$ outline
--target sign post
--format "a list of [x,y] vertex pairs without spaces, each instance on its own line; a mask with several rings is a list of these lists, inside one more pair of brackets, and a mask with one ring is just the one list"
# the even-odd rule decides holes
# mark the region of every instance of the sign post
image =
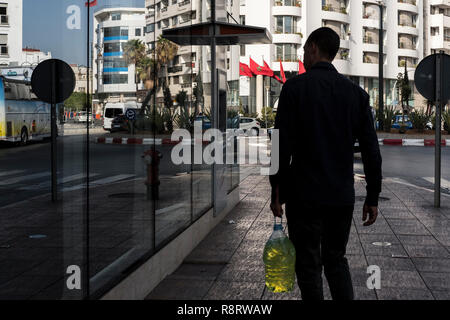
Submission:
[[57,135],[57,114],[56,105],[66,100],[72,93],[75,87],[75,75],[71,67],[66,63],[57,59],[50,59],[44,61],[37,66],[32,75],[31,83],[33,91],[39,99],[50,104],[51,104],[51,163],[52,199],[53,203],[57,201],[57,143],[56,139]]
[[134,122],[136,118],[136,111],[133,109],[128,109],[125,113],[126,118],[130,121],[131,134],[134,135]]
[[418,90],[426,99],[434,101],[436,106],[435,141],[435,174],[434,183],[435,187],[434,202],[434,207],[439,208],[441,204],[441,142],[442,144],[441,133],[442,118],[441,116],[443,107],[450,98],[450,56],[443,53],[431,55],[422,60],[416,70],[415,75],[415,83]]

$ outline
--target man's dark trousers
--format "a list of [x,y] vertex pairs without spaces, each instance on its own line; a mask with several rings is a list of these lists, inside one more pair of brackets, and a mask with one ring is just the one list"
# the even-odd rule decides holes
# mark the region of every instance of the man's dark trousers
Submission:
[[296,248],[296,269],[297,279],[303,300],[323,300],[322,266],[329,285],[333,300],[353,300],[354,296],[352,282],[348,264],[345,254],[351,226],[354,206],[314,206],[288,201],[286,205],[286,214],[288,225],[289,237]]

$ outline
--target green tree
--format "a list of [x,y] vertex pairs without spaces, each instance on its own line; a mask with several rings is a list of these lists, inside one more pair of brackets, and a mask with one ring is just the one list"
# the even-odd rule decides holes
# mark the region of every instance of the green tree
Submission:
[[205,112],[204,107],[204,94],[203,85],[200,73],[198,74],[197,74],[195,79],[196,85],[193,89],[194,101],[195,114],[197,115],[199,113],[199,109],[201,109],[202,114],[203,113]]
[[165,84],[168,84],[168,66],[171,61],[177,56],[179,47],[174,43],[166,39],[161,36],[160,35],[157,41],[155,50],[154,54],[154,58],[156,61],[154,65],[155,70],[157,75],[162,68],[165,72],[165,76],[164,80]]
[[173,132],[173,124],[175,116],[175,113],[173,109],[173,102],[171,92],[169,87],[168,86],[164,86],[163,92],[164,96],[164,101],[165,113],[164,111],[165,117],[166,127],[169,132]]
[[140,81],[140,77],[142,74],[142,62],[146,56],[146,49],[145,45],[141,40],[137,39],[133,39],[126,42],[123,46],[124,58],[128,65],[135,65],[135,71],[136,93],[138,90],[138,85]]
[[63,102],[65,109],[67,109],[75,111],[87,110],[88,105],[91,100],[92,96],[92,95],[87,96],[87,94],[83,92],[73,92],[71,96],[66,100]]

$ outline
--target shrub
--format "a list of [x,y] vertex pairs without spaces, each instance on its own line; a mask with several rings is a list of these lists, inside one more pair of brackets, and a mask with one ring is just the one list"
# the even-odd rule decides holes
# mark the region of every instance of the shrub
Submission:
[[448,111],[443,112],[442,117],[443,117],[444,125],[444,130],[450,133],[450,110],[446,110]]
[[416,111],[412,112],[409,116],[413,126],[413,128],[417,129],[419,132],[423,132],[426,128],[427,123],[430,121],[431,116],[426,114],[426,112],[422,110],[418,111]]

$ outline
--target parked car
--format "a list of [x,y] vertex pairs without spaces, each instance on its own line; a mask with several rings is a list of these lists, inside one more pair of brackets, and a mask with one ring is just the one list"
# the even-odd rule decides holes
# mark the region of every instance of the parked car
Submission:
[[[406,116],[400,115],[396,115],[393,123],[391,127],[391,128],[395,129],[399,129],[403,126],[406,126],[406,129],[412,129],[413,127],[412,123],[409,118],[409,117],[405,115]],[[404,119],[404,123],[403,121]]]
[[126,115],[121,114],[113,118],[113,119],[111,122],[111,127],[110,132],[124,131],[128,131],[128,119],[124,116]]
[[195,117],[194,122],[201,121],[202,123],[202,130],[204,131],[210,129],[211,129],[212,125],[211,121],[208,117],[203,115],[198,115],[200,116]]
[[240,120],[239,128],[243,130],[246,133],[251,136],[259,136],[259,134],[261,127],[259,122],[254,118],[245,117],[241,117]]
[[79,112],[78,112],[75,118],[75,121],[78,122],[87,122],[89,119],[89,122],[92,122],[93,120],[92,114],[90,112],[89,117],[86,111],[81,111]]

